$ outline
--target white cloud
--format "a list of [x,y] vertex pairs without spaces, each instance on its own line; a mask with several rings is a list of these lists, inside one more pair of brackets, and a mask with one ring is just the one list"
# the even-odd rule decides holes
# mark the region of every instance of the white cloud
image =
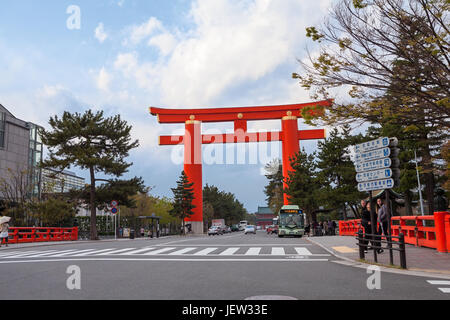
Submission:
[[95,37],[100,41],[98,42],[103,43],[108,37],[107,33],[105,32],[103,23],[99,23],[99,24],[95,30]]
[[177,43],[175,37],[170,33],[166,32],[155,36],[151,38],[148,42],[148,45],[155,46],[159,49],[162,56],[166,56],[172,52],[175,47]]
[[162,24],[156,17],[151,17],[148,21],[140,25],[135,25],[131,27],[129,32],[129,36],[124,42],[125,45],[129,44],[136,45],[152,35],[155,31],[162,30]]
[[101,90],[108,92],[109,90],[109,86],[112,79],[112,76],[106,71],[104,67],[99,71],[99,72],[96,78],[96,81],[97,87]]
[[123,6],[125,2],[125,0],[119,0],[117,3],[117,4],[119,7],[123,7]]
[[[150,61],[144,61],[142,52],[122,53],[117,56],[114,66],[128,78],[134,78],[139,87],[154,91],[158,90],[162,104],[175,106],[196,107],[207,106],[213,103],[228,91],[243,85],[255,84],[260,82],[259,87],[267,87],[262,81],[282,66],[291,65],[293,73],[297,65],[296,59],[298,52],[303,52],[305,27],[313,23],[324,14],[324,10],[330,5],[330,0],[321,0],[319,4],[298,0],[254,0],[248,1],[226,0],[195,0],[187,16],[193,24],[192,28],[182,31],[177,29],[169,31],[157,18],[151,17],[146,23],[128,28],[127,37],[124,43],[139,44],[146,39],[148,45],[158,47],[159,57]],[[254,96],[254,101],[275,99],[279,99],[280,95],[285,94],[287,103],[292,93],[293,80],[278,91],[273,90],[256,92],[264,95],[268,99],[262,99],[258,95]],[[286,74],[286,79],[290,80],[290,74]]]

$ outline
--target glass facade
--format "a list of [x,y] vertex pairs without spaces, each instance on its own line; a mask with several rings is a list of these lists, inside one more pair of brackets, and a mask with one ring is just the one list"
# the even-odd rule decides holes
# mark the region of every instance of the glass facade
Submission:
[[85,179],[77,176],[73,172],[67,171],[63,171],[62,173],[52,170],[44,169],[42,174],[43,176],[43,193],[62,193],[67,192],[71,190],[77,190],[82,189],[85,185]]
[[28,123],[30,135],[29,155],[28,164],[30,172],[31,192],[31,196],[34,197],[40,198],[41,192],[41,170],[38,166],[41,164],[43,151],[43,146],[41,138],[38,132],[40,127],[35,125],[31,123]]

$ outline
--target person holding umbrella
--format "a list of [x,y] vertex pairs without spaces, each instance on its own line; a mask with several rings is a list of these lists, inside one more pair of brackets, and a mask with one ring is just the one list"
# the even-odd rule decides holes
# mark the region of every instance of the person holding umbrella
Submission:
[[8,246],[9,230],[9,226],[8,222],[9,222],[11,218],[5,216],[0,218],[0,248],[4,238],[6,246],[7,248]]

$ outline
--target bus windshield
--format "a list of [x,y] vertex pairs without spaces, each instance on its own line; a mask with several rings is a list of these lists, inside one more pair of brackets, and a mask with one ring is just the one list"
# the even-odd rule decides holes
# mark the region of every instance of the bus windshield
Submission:
[[303,228],[304,226],[304,221],[303,216],[302,214],[284,213],[280,213],[280,225],[295,228]]

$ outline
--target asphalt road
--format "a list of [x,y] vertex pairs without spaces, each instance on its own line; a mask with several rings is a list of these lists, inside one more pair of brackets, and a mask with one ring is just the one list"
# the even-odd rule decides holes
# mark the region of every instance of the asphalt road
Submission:
[[[94,299],[147,300],[232,300],[259,299],[336,300],[362,299],[367,300],[377,299],[398,300],[420,299],[431,300],[450,300],[450,294],[438,289],[438,285],[428,282],[434,279],[382,272],[379,278],[372,272],[342,264],[340,260],[305,239],[291,238],[280,239],[274,235],[269,235],[259,230],[256,235],[245,235],[241,233],[210,237],[170,237],[162,239],[118,241],[47,246],[0,250],[0,300],[28,299],[51,300],[90,300]],[[368,279],[373,289],[367,288]]]

